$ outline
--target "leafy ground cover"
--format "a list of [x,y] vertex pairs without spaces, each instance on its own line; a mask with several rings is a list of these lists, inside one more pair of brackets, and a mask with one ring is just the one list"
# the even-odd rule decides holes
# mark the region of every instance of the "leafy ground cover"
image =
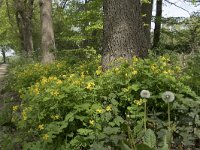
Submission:
[[[109,70],[103,71],[100,65],[100,57],[95,55],[95,61],[83,61],[72,64],[63,60],[50,65],[42,65],[38,63],[34,63],[27,65],[20,65],[11,69],[9,75],[7,88],[19,94],[20,99],[9,107],[10,115],[9,119],[0,125],[5,126],[10,125],[15,134],[3,131],[1,139],[1,146],[5,149],[21,148],[26,149],[70,149],[74,150],[83,149],[97,149],[101,150],[112,149],[120,149],[124,150],[129,149],[160,149],[194,148],[198,146],[200,120],[198,115],[200,102],[199,97],[184,83],[190,78],[175,61],[168,56],[161,56],[156,59],[153,57],[145,59],[139,59],[134,57],[130,63],[121,58],[115,62]],[[149,96],[141,94],[142,90],[150,91]],[[173,98],[175,94],[175,101],[169,102],[168,96]],[[165,91],[173,92],[162,98]]]

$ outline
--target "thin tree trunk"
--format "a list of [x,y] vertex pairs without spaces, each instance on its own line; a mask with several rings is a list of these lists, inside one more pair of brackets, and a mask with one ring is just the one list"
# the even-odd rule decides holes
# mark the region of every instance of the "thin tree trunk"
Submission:
[[42,40],[41,44],[42,54],[42,63],[44,63],[45,64],[54,62],[55,58],[55,57],[52,51],[55,50],[55,44],[53,28],[52,17],[52,0],[40,0],[40,6],[41,24]]
[[122,57],[126,59],[132,59],[133,56],[144,57],[146,56],[148,52],[148,48],[146,39],[144,33],[141,15],[141,7],[140,0],[104,0],[103,6],[104,16],[104,23],[103,36],[104,40],[103,47],[103,52],[102,65],[104,69],[108,68],[110,63],[111,63],[115,60],[120,57]]
[[5,51],[6,50],[2,49],[3,61],[3,63],[6,63],[6,56]]
[[162,0],[157,0],[156,5],[156,12],[155,25],[154,34],[153,47],[151,48],[155,48],[158,47],[160,39],[161,26],[162,12]]
[[145,35],[147,40],[148,48],[149,50],[151,47],[151,26],[152,12],[153,4],[153,0],[150,0],[147,2],[142,3],[142,15],[144,30]]

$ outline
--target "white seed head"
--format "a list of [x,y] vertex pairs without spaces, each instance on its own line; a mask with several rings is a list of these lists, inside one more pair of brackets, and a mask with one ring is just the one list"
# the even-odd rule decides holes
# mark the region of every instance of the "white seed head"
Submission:
[[165,103],[173,102],[175,98],[174,92],[173,94],[171,91],[167,91],[163,93],[162,96],[163,101],[167,102]]
[[147,90],[143,90],[140,92],[140,96],[143,98],[150,98],[151,95],[149,91]]

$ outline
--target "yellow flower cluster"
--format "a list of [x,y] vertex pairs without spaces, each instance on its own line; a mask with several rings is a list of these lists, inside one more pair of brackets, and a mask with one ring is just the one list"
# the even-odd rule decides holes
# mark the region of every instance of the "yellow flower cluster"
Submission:
[[95,122],[94,120],[89,120],[89,124],[93,126]]
[[100,114],[104,111],[102,109],[98,109],[95,111],[99,114]]
[[168,70],[164,70],[163,73],[165,74],[169,74],[169,75],[174,73],[174,71],[169,69]]
[[92,81],[91,81],[87,83],[86,89],[90,90],[94,89],[95,83]]
[[45,129],[44,128],[44,124],[40,124],[39,126],[38,124],[38,129],[41,130]]
[[135,55],[133,58],[133,62],[135,63],[138,62],[138,59]]
[[138,99],[140,100],[134,100],[134,103],[139,106],[143,104],[145,101],[142,99]]
[[132,73],[132,75],[136,75],[138,73],[137,70],[133,70]]
[[19,106],[16,105],[12,107],[13,112],[14,111],[17,111],[19,107]]
[[49,136],[48,134],[44,134],[42,138],[44,140],[48,140]]
[[56,115],[52,115],[51,118],[54,120],[58,120],[60,117],[57,113]]
[[112,109],[112,107],[110,105],[106,107],[106,111],[111,111]]
[[96,74],[99,75],[102,73],[102,66],[99,66],[97,70],[96,69]]
[[52,90],[50,93],[51,95],[56,97],[56,96],[60,95],[59,94],[58,90]]
[[27,119],[27,115],[28,111],[31,111],[33,109],[31,107],[27,107],[23,109],[22,113],[22,117],[25,122]]

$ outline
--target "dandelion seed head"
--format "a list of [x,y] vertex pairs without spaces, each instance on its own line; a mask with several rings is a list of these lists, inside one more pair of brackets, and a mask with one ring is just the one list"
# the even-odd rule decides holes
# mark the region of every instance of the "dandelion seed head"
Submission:
[[143,90],[140,92],[140,96],[143,98],[150,98],[151,95],[149,91],[147,90]]
[[173,94],[171,91],[167,91],[163,93],[162,96],[163,101],[167,102],[165,103],[173,102],[175,98],[174,92]]

